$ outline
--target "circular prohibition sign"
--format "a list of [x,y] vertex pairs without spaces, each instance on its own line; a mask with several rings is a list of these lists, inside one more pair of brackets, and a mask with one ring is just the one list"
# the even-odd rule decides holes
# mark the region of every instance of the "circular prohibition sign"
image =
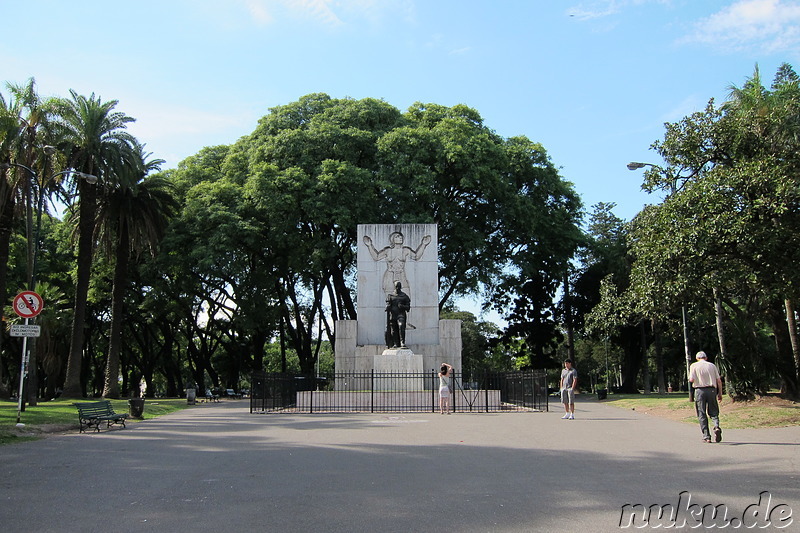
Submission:
[[32,291],[22,291],[13,299],[13,308],[17,315],[23,318],[33,318],[40,314],[43,308],[44,303],[41,296],[37,293]]

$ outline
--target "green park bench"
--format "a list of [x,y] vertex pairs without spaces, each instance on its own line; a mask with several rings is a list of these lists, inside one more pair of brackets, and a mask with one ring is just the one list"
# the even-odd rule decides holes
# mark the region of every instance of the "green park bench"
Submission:
[[80,432],[82,433],[93,426],[98,433],[100,430],[100,426],[104,421],[109,429],[112,424],[121,423],[124,429],[127,414],[117,414],[113,409],[110,401],[106,400],[91,402],[78,402],[74,404],[78,411],[78,415],[80,426]]

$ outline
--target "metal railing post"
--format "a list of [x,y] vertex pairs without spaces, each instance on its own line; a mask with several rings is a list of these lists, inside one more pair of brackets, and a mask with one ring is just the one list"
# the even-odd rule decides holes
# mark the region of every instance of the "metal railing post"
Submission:
[[431,369],[431,413],[435,413],[436,407],[436,390],[438,389],[436,381],[437,376],[435,370]]
[[313,414],[313,395],[314,383],[312,382],[310,389],[308,392],[309,396],[309,410],[310,414]]
[[489,411],[489,405],[488,382],[488,371],[484,370],[483,389],[484,389],[485,401],[485,407],[487,414]]

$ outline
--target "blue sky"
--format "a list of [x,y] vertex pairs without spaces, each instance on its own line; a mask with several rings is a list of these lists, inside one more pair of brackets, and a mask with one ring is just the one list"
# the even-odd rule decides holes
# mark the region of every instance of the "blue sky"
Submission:
[[800,1],[790,0],[490,0],[138,0],[134,2],[35,0],[0,0],[4,31],[0,48],[0,81],[21,83],[34,76],[41,96],[67,96],[70,89],[119,101],[118,109],[138,119],[130,129],[168,169],[205,146],[230,143],[251,132],[270,107],[293,102],[307,93],[323,92],[335,97],[380,98],[402,110],[417,101],[446,105],[465,104],[480,111],[486,125],[504,137],[524,135],[543,144],[566,179],[573,182],[588,209],[597,202],[615,202],[617,216],[630,220],[645,203],[659,200],[640,191],[641,173],[626,170],[627,161],[660,162],[648,146],[663,135],[663,124],[703,108],[709,98],[725,99],[730,85],[741,85],[758,64],[768,82],[782,61],[800,67]]

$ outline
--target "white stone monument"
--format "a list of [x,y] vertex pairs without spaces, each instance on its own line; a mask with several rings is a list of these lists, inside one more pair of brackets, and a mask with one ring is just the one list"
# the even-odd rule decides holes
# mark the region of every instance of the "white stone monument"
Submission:
[[[438,370],[441,363],[446,361],[461,371],[461,322],[457,320],[439,320],[438,297],[438,233],[436,224],[372,224],[358,226],[357,281],[357,299],[358,321],[346,320],[336,322],[335,369],[337,373],[413,373],[422,374]],[[410,299],[410,309],[406,314],[405,346],[395,348],[387,335],[387,296],[395,291],[397,281]],[[397,380],[417,391],[429,385],[429,380],[422,380],[417,384],[410,380]],[[352,379],[346,386],[337,380],[337,390],[356,390],[361,386]]]

